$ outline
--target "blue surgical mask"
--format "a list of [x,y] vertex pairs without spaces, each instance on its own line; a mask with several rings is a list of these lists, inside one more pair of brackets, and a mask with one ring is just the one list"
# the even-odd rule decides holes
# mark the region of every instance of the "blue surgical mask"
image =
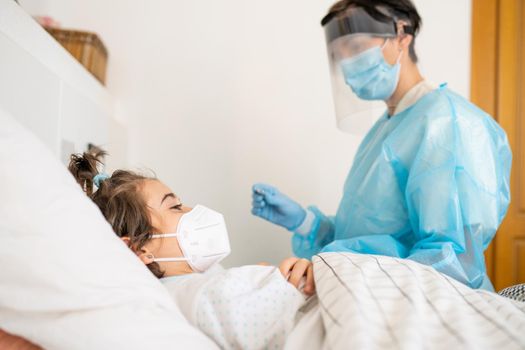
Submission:
[[377,46],[367,50],[354,57],[345,59],[340,63],[346,83],[358,97],[364,100],[388,100],[393,94],[398,84],[400,75],[400,63],[401,53],[396,64],[391,65],[386,62],[382,52],[384,45],[381,47]]

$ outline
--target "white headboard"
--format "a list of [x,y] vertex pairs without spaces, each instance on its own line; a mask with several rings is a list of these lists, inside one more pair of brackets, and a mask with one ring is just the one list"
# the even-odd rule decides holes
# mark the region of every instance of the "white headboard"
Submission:
[[35,133],[60,158],[65,162],[70,153],[86,150],[88,142],[103,146],[108,142],[109,124],[113,110],[112,100],[106,89],[89,73],[58,43],[13,1],[0,1],[0,106],[15,116],[23,124]]

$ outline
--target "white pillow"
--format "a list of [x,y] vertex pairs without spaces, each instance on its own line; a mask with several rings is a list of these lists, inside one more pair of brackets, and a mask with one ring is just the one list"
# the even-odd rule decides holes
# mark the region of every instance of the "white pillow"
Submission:
[[152,349],[189,348],[200,349],[217,348],[212,341],[187,323],[163,286],[116,236],[98,209],[86,196],[66,169],[39,140],[6,113],[0,109],[0,328],[25,338],[47,349]]

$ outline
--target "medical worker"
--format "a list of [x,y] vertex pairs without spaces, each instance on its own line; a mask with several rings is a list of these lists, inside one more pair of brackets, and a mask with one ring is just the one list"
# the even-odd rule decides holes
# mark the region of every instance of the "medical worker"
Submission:
[[344,187],[344,193],[335,217],[328,216],[314,205],[306,209],[271,185],[259,184],[253,186],[253,214],[293,232],[292,245],[296,256],[308,258],[317,253],[342,251],[407,258],[425,264],[474,288],[494,289],[486,273],[484,251],[492,240],[506,213],[510,201],[509,182],[512,155],[505,132],[489,115],[443,85],[434,87],[422,77],[418,69],[415,42],[422,20],[411,0],[345,0],[335,3],[322,21],[326,36],[330,61],[336,109],[340,127],[357,131],[366,128],[378,103],[386,104],[387,110],[369,129],[358,150]]

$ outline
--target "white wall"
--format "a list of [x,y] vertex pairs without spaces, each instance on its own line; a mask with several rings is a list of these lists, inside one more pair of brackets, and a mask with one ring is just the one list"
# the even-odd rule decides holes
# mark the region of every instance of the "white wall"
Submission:
[[[265,261],[275,262],[290,254],[289,233],[255,218],[250,215],[250,186],[257,181],[265,181],[276,185],[303,204],[316,203],[328,213],[334,213],[341,195],[342,186],[360,139],[336,131],[323,33],[319,21],[333,0],[312,1],[248,0],[197,1],[93,0],[89,2],[66,0],[19,0],[31,14],[51,14],[66,27],[89,29],[100,33],[110,52],[108,87],[117,102],[118,118],[128,126],[128,152],[130,165],[150,168],[189,204],[201,203],[222,211],[226,216],[231,235],[233,253],[226,263],[232,265]],[[469,92],[470,0],[418,0],[417,4],[425,22],[418,46],[422,68],[430,80],[437,83],[448,81],[453,89],[465,95]]]

